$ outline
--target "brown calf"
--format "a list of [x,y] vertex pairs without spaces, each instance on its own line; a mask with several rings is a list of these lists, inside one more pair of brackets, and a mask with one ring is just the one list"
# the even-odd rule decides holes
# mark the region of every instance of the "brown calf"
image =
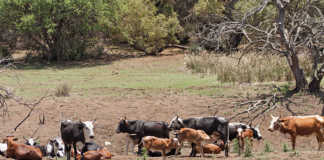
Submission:
[[239,151],[239,155],[242,153],[240,152],[244,150],[245,142],[244,140],[246,139],[251,142],[249,142],[251,147],[253,146],[253,130],[249,128],[245,129],[244,130],[240,128],[238,131],[238,135]]
[[79,152],[76,157],[77,157],[77,160],[82,160],[80,159],[84,160],[107,160],[111,159],[113,155],[109,152],[107,148],[103,147],[96,151],[88,151],[83,154],[83,159],[82,158],[81,154]]
[[152,136],[147,136],[142,139],[143,146],[149,151],[157,151],[162,152],[163,160],[167,159],[166,158],[166,153],[171,151],[172,149],[176,149],[180,146],[179,142],[177,138],[168,138],[170,139],[164,138],[160,138]]
[[321,146],[324,141],[324,137],[322,129],[323,129],[324,125],[324,118],[318,115],[304,116],[290,116],[281,118],[277,117],[275,117],[271,115],[272,119],[272,120],[268,129],[268,130],[272,132],[278,129],[281,133],[288,134],[291,136],[292,146],[293,150],[295,150],[296,138],[298,136],[308,136],[314,134],[315,134],[318,142],[318,150],[320,150]]
[[[212,144],[207,144],[203,145],[203,151],[204,153],[213,154],[219,154],[223,149],[224,151],[224,145],[223,141],[220,145]],[[199,145],[196,145],[196,149],[195,147],[197,153],[200,153],[201,150]]]
[[12,136],[6,136],[8,137],[3,140],[3,143],[7,143],[7,151],[6,156],[7,158],[11,158],[19,160],[41,160],[42,158],[42,152],[37,148],[24,144],[19,144],[15,142],[17,139]]
[[[204,157],[203,147],[205,143],[206,144],[211,143],[216,140],[219,139],[219,133],[215,132],[211,135],[211,137],[206,134],[203,130],[197,130],[190,128],[181,128],[180,130],[176,132],[176,135],[179,140],[180,144],[181,144],[180,148],[184,147],[183,146],[183,142],[188,141],[186,142],[194,143],[199,146],[200,150],[201,156]],[[176,156],[178,154],[179,148],[178,148],[176,152]]]

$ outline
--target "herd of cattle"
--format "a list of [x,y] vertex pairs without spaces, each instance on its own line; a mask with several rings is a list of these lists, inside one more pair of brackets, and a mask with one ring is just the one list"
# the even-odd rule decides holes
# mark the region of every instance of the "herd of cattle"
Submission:
[[[161,121],[126,120],[126,117],[121,118],[115,133],[127,133],[128,140],[132,141],[132,152],[134,152],[134,145],[138,145],[138,155],[142,154],[142,147],[146,148],[149,156],[163,156],[163,159],[170,155],[179,155],[184,142],[190,142],[192,149],[190,155],[193,158],[198,152],[203,158],[205,153],[214,154],[218,154],[223,150],[228,157],[229,147],[228,143],[237,137],[239,144],[239,152],[244,148],[244,140],[247,139],[252,143],[253,138],[259,140],[262,138],[259,128],[242,123],[231,123],[223,117],[211,116],[213,117],[201,117],[182,119],[176,116],[169,123]],[[94,121],[84,121],[86,122],[66,120],[61,122],[61,137],[51,138],[46,145],[41,145],[36,143],[37,139],[31,138],[25,139],[26,143],[22,144],[15,142],[18,139],[13,136],[7,136],[0,145],[0,154],[5,157],[20,160],[40,160],[46,156],[51,158],[67,156],[67,160],[72,156],[77,160],[98,160],[111,159],[113,155],[109,152],[107,148],[100,146],[96,143],[87,141],[86,138],[94,139]],[[318,115],[302,116],[275,117],[271,115],[272,119],[268,130],[272,132],[276,130],[291,136],[292,148],[295,149],[296,137],[301,136],[316,135],[318,143],[318,150],[320,150],[322,142],[324,142],[324,117]],[[84,143],[81,151],[78,150],[76,144],[79,142]],[[129,143],[127,143],[126,149],[126,154],[128,153]]]

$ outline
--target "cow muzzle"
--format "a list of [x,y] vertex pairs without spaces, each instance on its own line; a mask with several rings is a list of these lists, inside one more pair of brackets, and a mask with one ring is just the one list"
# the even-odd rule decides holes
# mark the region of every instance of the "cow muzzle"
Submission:
[[91,139],[94,139],[94,136],[92,135],[88,137]]

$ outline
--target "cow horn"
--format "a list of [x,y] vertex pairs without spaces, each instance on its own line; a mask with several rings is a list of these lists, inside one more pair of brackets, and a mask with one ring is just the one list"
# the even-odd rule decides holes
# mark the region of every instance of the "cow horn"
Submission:
[[95,118],[92,122],[94,122],[92,123],[96,122],[97,118]]
[[39,136],[38,135],[35,139],[35,140],[39,140]]
[[272,115],[271,113],[271,117],[274,118],[276,118]]
[[27,141],[27,139],[24,135],[23,138],[23,139]]

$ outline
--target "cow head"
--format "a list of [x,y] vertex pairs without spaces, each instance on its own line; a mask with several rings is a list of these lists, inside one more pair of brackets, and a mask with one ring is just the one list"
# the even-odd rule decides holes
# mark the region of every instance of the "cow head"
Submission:
[[271,115],[272,119],[270,123],[270,125],[268,129],[268,130],[272,132],[278,129],[279,129],[280,126],[279,117],[274,117],[276,116]]
[[257,127],[251,128],[253,131],[253,138],[258,139],[256,140],[261,140],[262,138],[262,137],[261,133],[259,129],[259,125],[255,126]]
[[95,138],[94,137],[94,124],[96,121],[96,119],[92,121],[88,121],[82,122],[82,123],[86,131],[86,133],[89,137],[91,139]]
[[168,128],[172,130],[178,130],[184,127],[184,125],[182,119],[177,116],[175,117],[171,120],[169,125]]
[[38,144],[39,144],[39,137],[34,138],[30,137],[32,138],[25,138],[23,135],[23,137],[25,141],[25,143],[26,145],[35,146]]
[[4,140],[3,138],[3,143],[7,143],[5,144],[12,143],[13,141],[17,141],[19,139],[14,137],[14,136],[7,136]]
[[[46,146],[46,151],[47,155],[51,155],[52,157],[56,156],[61,158],[62,157],[64,156],[65,151],[65,147],[63,142],[61,138],[57,137],[56,138],[50,139],[49,143]],[[56,148],[56,152],[55,154],[55,149],[53,148]]]
[[117,127],[116,131],[117,135],[119,133],[123,133],[128,131],[128,122],[126,118],[126,116],[121,118]]

